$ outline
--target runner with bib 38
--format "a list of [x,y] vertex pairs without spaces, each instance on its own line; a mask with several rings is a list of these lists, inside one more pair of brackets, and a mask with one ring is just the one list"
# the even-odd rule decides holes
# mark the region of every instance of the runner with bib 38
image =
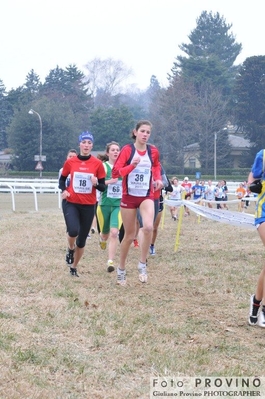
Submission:
[[139,207],[143,222],[143,239],[140,248],[140,260],[138,265],[139,279],[142,283],[147,282],[146,260],[151,242],[153,228],[154,214],[154,191],[159,190],[163,187],[159,157],[159,151],[155,146],[147,144],[151,134],[152,123],[148,121],[144,120],[138,122],[132,133],[134,144],[128,144],[123,147],[112,169],[112,178],[123,177],[122,186],[121,215],[125,232],[124,237],[121,243],[120,254],[120,263],[117,269],[117,283],[121,285],[126,285],[126,276],[125,265],[129,249],[135,237],[136,231],[136,226],[137,210]]

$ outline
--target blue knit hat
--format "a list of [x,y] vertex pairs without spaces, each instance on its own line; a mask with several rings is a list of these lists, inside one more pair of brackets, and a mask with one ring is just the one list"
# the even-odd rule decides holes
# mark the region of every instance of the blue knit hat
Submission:
[[94,138],[92,134],[93,133],[91,133],[87,131],[86,132],[82,132],[79,136],[79,143],[85,140],[89,140],[93,143],[94,142]]

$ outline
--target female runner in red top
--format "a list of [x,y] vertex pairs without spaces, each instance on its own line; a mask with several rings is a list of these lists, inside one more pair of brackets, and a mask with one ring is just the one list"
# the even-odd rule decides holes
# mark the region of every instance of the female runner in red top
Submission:
[[[96,189],[103,192],[105,189],[105,170],[101,161],[90,154],[93,147],[93,143],[94,139],[92,134],[88,132],[84,132],[79,136],[80,150],[80,154],[72,158],[65,161],[59,182],[59,187],[62,191],[62,199],[66,201],[63,210],[67,228],[68,250],[66,256],[66,262],[70,267],[70,274],[78,277],[77,270],[77,266],[84,252],[87,237],[90,230],[95,213],[96,195]],[[70,186],[66,188],[66,179],[70,174]]]
[[121,215],[124,227],[125,233],[120,249],[120,263],[117,269],[117,283],[121,285],[126,285],[126,276],[125,265],[130,246],[135,237],[137,210],[139,207],[143,222],[143,237],[140,248],[140,260],[138,265],[139,279],[143,283],[147,281],[146,262],[152,235],[154,216],[154,191],[158,190],[160,191],[163,186],[161,175],[159,157],[159,151],[155,146],[147,144],[151,131],[152,126],[150,122],[144,120],[138,122],[132,133],[132,137],[136,143],[125,145],[121,150],[112,170],[112,178],[123,177],[122,184]]

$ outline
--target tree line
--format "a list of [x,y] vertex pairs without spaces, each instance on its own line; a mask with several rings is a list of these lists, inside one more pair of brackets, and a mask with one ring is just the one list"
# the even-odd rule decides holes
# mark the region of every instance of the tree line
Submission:
[[259,55],[247,58],[241,65],[236,65],[236,60],[242,49],[241,43],[237,43],[231,30],[232,24],[227,23],[224,17],[217,13],[203,11],[196,21],[196,27],[188,36],[189,42],[178,45],[183,55],[177,56],[168,75],[168,87],[162,87],[155,76],[151,76],[149,86],[146,90],[132,89],[124,89],[124,84],[132,72],[121,61],[94,59],[86,65],[87,73],[81,72],[76,65],[70,65],[65,68],[56,67],[51,70],[42,84],[35,70],[31,70],[26,77],[25,84],[7,92],[0,78],[0,150],[12,152],[12,167],[18,171],[33,170],[35,166],[34,155],[39,154],[39,122],[35,115],[29,115],[29,110],[33,109],[41,115],[43,136],[42,153],[47,159],[45,166],[45,171],[57,171],[61,166],[69,148],[78,148],[77,137],[81,131],[90,130],[95,136],[94,150],[103,151],[107,143],[113,140],[118,142],[122,146],[130,140],[130,133],[138,119],[151,119],[153,126],[152,141],[160,150],[162,161],[169,173],[184,173],[184,168],[187,146],[197,143],[200,149],[200,162],[205,175],[213,172],[214,134],[219,131],[217,159],[218,168],[232,166],[231,150],[228,138],[228,131],[223,128],[229,123],[236,126],[242,137],[248,138],[252,144],[247,152],[242,155],[240,167],[249,167],[257,150],[265,147],[265,88],[264,84],[265,68],[265,56]]

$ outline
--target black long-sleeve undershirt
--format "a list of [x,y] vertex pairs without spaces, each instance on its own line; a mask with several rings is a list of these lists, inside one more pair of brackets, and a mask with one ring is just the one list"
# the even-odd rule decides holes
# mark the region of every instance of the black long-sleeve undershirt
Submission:
[[[105,178],[100,178],[102,179],[98,179],[98,184],[95,186],[94,186],[98,191],[103,192],[105,191],[106,187],[105,182]],[[61,174],[59,181],[59,189],[63,191],[67,189],[66,184],[66,179],[68,178],[62,175]]]

